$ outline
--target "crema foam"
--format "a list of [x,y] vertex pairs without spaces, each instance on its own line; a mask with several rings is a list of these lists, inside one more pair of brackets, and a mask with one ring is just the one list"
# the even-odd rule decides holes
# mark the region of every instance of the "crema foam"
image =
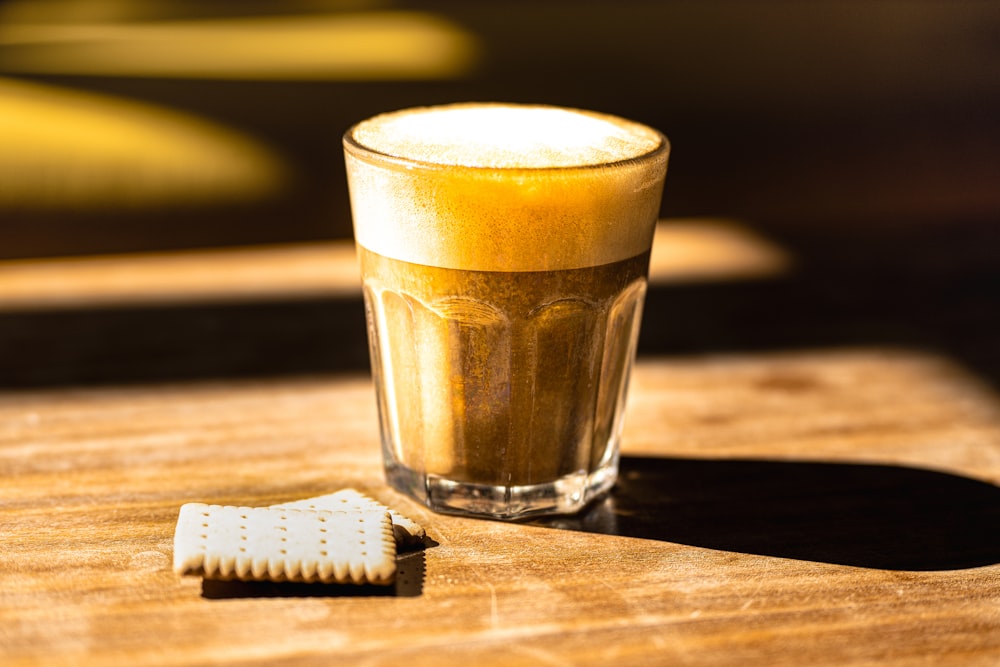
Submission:
[[644,125],[613,116],[556,107],[502,104],[463,104],[411,109],[377,116],[352,127],[345,136],[356,241],[367,249],[390,258],[444,268],[507,271],[557,270],[601,265],[630,258],[648,250],[659,206],[669,149],[665,136]]

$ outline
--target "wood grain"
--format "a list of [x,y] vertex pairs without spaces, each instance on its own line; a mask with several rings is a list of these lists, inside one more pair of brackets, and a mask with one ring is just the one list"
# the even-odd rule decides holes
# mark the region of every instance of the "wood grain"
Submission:
[[[4,530],[0,574],[0,649],[4,664],[369,664],[623,664],[822,665],[995,664],[1000,657],[1000,544],[996,538],[1000,503],[1000,404],[994,393],[948,360],[920,351],[868,349],[738,357],[644,360],[636,371],[620,489],[581,517],[538,525],[507,524],[434,515],[383,487],[371,387],[365,375],[111,388],[52,389],[0,395],[0,523]],[[172,526],[183,501],[271,504],[345,487],[360,487],[424,523],[430,537],[427,548],[403,555],[401,583],[393,590],[322,587],[212,585],[170,572]],[[939,500],[950,511],[964,507],[980,537],[938,547],[936,562],[903,552],[922,543],[903,539],[898,547],[865,532],[880,525],[861,515],[852,517],[859,529],[835,528],[830,535],[863,543],[846,551],[831,543],[799,558],[787,522],[823,546],[823,532],[787,508],[799,505],[820,513],[848,512],[876,488],[883,500],[904,506],[888,516],[921,526],[926,497],[908,513],[905,502],[925,482],[957,496]],[[798,473],[829,485],[813,495],[782,475]],[[773,521],[773,539],[731,534],[741,521],[762,531]],[[866,470],[860,478],[840,470],[817,478],[810,464]],[[740,462],[754,461],[766,490],[741,474]],[[934,538],[951,534],[936,515],[925,526]],[[712,519],[717,525],[691,526],[668,512],[693,520]],[[865,557],[864,541],[891,553]],[[672,475],[683,484],[656,488]]]
[[[660,236],[659,290],[646,314],[658,346],[648,343],[633,376],[618,487],[579,516],[511,524],[436,515],[389,490],[382,480],[374,396],[366,366],[351,253],[279,248],[0,265],[0,344],[0,665],[504,665],[996,665],[1000,660],[1000,402],[990,370],[945,346],[890,343],[826,346],[810,334],[783,348],[789,332],[858,330],[846,310],[820,320],[824,302],[745,330],[744,343],[766,332],[769,344],[725,353],[706,344],[679,355],[663,332],[684,325],[710,342],[726,341],[726,318],[744,313],[746,292],[718,290],[688,292],[669,288],[683,281],[756,277],[789,265],[782,252],[729,225],[683,226]],[[400,555],[400,577],[394,588],[224,584],[174,576],[170,566],[174,524],[181,504],[191,501],[267,506],[348,487],[362,489],[424,524],[429,537],[426,547]],[[958,320],[937,309],[913,322],[985,323],[969,280],[920,294],[940,307],[965,294]],[[782,310],[770,291],[796,287],[787,303],[801,306],[826,283],[793,274],[783,284],[763,283],[752,306],[768,314]],[[275,364],[242,365],[272,354]]]

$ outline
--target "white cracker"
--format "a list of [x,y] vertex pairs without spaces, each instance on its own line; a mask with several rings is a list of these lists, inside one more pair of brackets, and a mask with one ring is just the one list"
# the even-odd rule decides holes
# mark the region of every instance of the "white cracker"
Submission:
[[333,493],[271,506],[273,508],[307,509],[312,510],[374,510],[378,509],[389,512],[395,537],[398,545],[407,547],[423,545],[425,530],[421,525],[405,516],[353,488],[347,488]]
[[174,539],[174,570],[179,574],[202,574],[206,579],[371,584],[387,584],[393,581],[396,570],[396,552],[391,520],[387,512],[379,509],[346,511],[304,510],[289,508],[252,508],[189,503],[181,506]]

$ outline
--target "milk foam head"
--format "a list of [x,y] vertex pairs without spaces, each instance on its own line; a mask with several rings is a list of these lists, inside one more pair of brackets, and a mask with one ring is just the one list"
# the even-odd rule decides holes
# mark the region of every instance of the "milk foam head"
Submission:
[[654,129],[613,116],[557,107],[502,104],[460,104],[404,110],[376,116],[349,129],[344,139],[356,241],[367,249],[387,257],[436,267],[494,271],[558,270],[605,264],[633,257],[650,249],[670,147],[665,137]]

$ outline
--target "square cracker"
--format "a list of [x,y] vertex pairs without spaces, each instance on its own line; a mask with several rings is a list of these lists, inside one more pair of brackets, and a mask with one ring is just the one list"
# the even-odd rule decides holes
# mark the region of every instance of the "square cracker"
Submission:
[[425,530],[421,525],[405,516],[353,488],[347,488],[333,493],[271,506],[273,508],[281,508],[319,510],[379,510],[388,512],[392,521],[395,538],[399,545],[405,547],[416,547],[424,544]]
[[174,538],[174,570],[179,574],[201,574],[208,579],[259,581],[276,581],[369,584],[389,584],[394,580],[396,569],[396,548],[391,519],[384,509],[342,511],[239,507],[189,503],[181,506]]

